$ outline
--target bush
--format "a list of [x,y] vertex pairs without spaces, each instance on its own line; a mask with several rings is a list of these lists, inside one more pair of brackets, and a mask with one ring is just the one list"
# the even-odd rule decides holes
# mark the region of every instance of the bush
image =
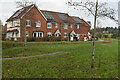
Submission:
[[49,37],[47,36],[45,37],[44,37],[43,41],[61,41],[61,37],[60,36],[58,37],[53,36]]
[[37,40],[34,38],[28,38],[27,41],[30,42]]
[[104,35],[105,38],[108,38],[108,35]]
[[39,38],[30,38],[26,40],[29,42],[36,41],[40,42],[38,41],[61,41],[61,36],[57,37],[53,36],[50,37],[46,36],[47,37]]
[[102,38],[102,34],[98,34],[96,35],[98,38]]
[[113,34],[112,37],[112,38],[116,38],[118,35],[117,34]]

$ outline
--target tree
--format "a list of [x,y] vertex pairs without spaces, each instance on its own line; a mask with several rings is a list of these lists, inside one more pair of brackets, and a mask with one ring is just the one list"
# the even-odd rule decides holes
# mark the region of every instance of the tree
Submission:
[[[26,7],[29,5],[33,4],[33,2],[26,0],[21,0],[23,1],[18,1],[16,2],[17,6],[17,8],[24,8],[26,13]],[[26,34],[26,24],[25,24],[24,34],[24,46],[27,47],[27,43]],[[27,23],[26,22],[27,16],[25,14],[25,23]]]
[[3,24],[0,18],[0,25],[2,25]]
[[[115,13],[114,9],[110,8],[107,7],[107,3],[105,2],[101,2],[101,3],[97,0],[96,1],[92,0],[82,0],[74,1],[74,2],[71,0],[66,3],[70,6],[76,7],[80,7],[80,11],[81,10],[87,11],[88,15],[93,15],[94,19],[94,28],[93,37],[94,35],[93,44],[93,48],[92,57],[92,61],[91,68],[94,68],[94,63],[95,59],[94,61],[95,47],[95,40],[96,34],[95,36],[96,30],[96,23],[98,18],[109,18],[115,21],[116,21],[114,16],[115,14]],[[74,9],[76,9],[75,7]]]
[[1,40],[2,30],[2,22],[0,18],[0,38]]

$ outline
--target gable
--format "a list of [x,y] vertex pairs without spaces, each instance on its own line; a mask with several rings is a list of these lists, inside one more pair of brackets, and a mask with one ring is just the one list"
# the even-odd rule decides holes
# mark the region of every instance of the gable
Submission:
[[34,7],[36,5],[31,5],[25,8],[22,8],[16,11],[6,22],[16,19],[22,18],[28,11],[29,13],[30,8],[31,10],[33,6]]

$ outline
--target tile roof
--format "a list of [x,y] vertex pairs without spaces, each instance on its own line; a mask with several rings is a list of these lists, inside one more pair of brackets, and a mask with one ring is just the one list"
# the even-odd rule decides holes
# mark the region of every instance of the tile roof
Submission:
[[22,17],[34,4],[29,6],[28,6],[24,8],[17,10],[6,22],[16,19],[18,19]]
[[[70,16],[66,13],[56,12],[44,10],[40,10],[42,13],[45,12],[50,14],[54,19],[47,19],[48,22],[55,22],[62,23],[66,23],[79,24],[82,26],[89,26],[89,24],[85,21],[84,20],[79,18],[79,17],[74,16]],[[65,16],[66,20],[60,18],[60,16],[63,16],[61,15]],[[78,20],[80,21],[76,21],[72,18],[76,18]],[[45,16],[44,13],[43,15]]]
[[[78,17],[74,16],[70,16],[66,13],[57,12],[44,10],[40,10],[41,13],[42,11],[42,13],[47,20],[49,22],[53,22],[64,23],[68,23],[72,24],[70,23],[75,24],[79,24],[83,26],[89,25],[90,24],[86,24],[88,23],[82,19],[81,19]],[[34,4],[29,6],[28,7],[17,10],[6,22],[9,21],[16,19],[18,19],[22,17],[24,14],[25,16],[25,14],[28,10],[32,8],[32,6],[34,6],[38,7]]]
[[[56,12],[43,10],[39,10],[42,12],[46,12],[50,13],[53,17],[55,19],[47,19],[48,22],[54,22],[67,23],[71,23],[76,24],[76,22],[66,13]],[[63,19],[65,16],[66,20],[63,20],[60,16],[63,16]]]

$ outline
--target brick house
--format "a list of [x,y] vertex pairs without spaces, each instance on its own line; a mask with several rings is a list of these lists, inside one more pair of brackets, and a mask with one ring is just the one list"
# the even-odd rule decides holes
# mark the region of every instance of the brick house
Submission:
[[24,41],[25,31],[25,25],[26,27],[26,37],[29,38],[42,38],[48,36],[48,37],[53,36],[58,37],[60,36],[62,41],[63,40],[68,39],[72,41],[76,38],[75,37],[79,40],[83,40],[83,37],[88,35],[89,32],[90,34],[90,25],[84,20],[74,16],[70,16],[66,13],[54,12],[53,11],[39,10],[37,6],[34,4],[24,8],[23,8],[17,11],[6,21],[7,23],[5,30],[6,32],[6,39],[9,40],[14,39],[12,40],[19,41]]

